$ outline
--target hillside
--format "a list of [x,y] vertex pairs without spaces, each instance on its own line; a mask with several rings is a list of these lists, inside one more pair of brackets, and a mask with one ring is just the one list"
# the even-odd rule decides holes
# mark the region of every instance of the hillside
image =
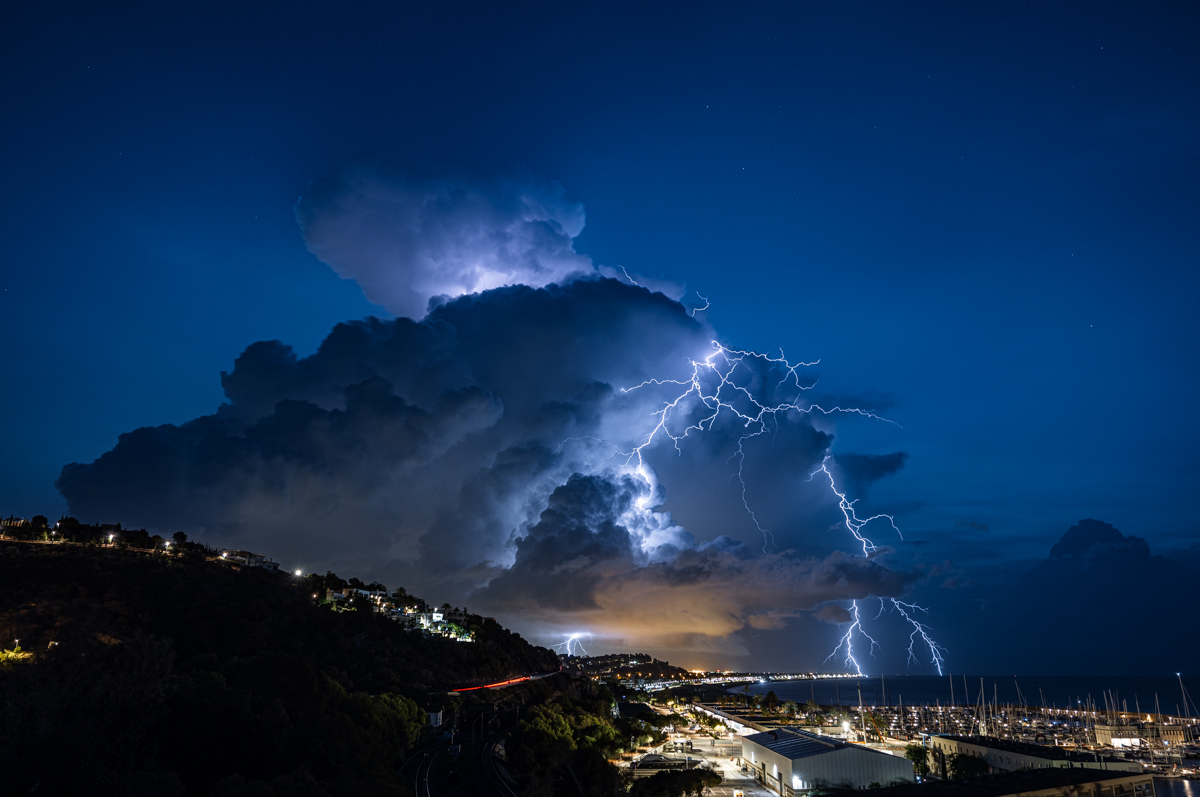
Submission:
[[172,557],[129,550],[0,542],[0,648],[19,644],[34,657],[0,665],[0,782],[19,785],[14,793],[280,795],[406,794],[395,772],[426,721],[425,709],[441,708],[446,686],[558,669],[557,657],[488,620],[468,618],[477,643],[461,643],[408,631],[380,615],[357,611],[337,612],[313,602],[305,580],[251,569],[236,571],[204,560],[200,555]]

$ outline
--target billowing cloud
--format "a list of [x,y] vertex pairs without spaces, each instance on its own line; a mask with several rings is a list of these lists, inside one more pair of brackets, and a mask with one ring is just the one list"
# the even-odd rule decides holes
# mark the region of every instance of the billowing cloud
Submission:
[[[685,530],[660,508],[669,487],[658,482],[654,462],[711,461],[716,482],[727,484],[732,473],[727,454],[745,432],[744,423],[721,419],[678,450],[667,436],[643,450],[643,462],[631,454],[657,422],[653,413],[679,388],[670,384],[623,390],[656,377],[686,378],[694,361],[712,352],[713,331],[671,298],[613,280],[593,277],[538,289],[518,285],[465,296],[437,307],[424,319],[368,320],[338,325],[314,355],[301,358],[279,341],[253,343],[221,379],[228,401],[213,414],[182,424],[134,430],[94,463],[66,465],[58,483],[74,514],[87,519],[113,519],[163,530],[185,530],[213,541],[271,552],[288,566],[344,568],[514,618],[527,630],[584,627],[595,635],[703,647],[747,627],[770,630],[827,601],[901,594],[910,577],[873,560],[837,553],[815,557],[777,548],[765,554],[743,509],[741,517],[754,545],[729,537],[719,527]],[[827,454],[834,436],[813,428],[809,414],[782,413],[766,452],[777,452],[773,470],[799,484]],[[769,399],[780,387],[776,364],[749,364],[739,378]],[[692,397],[671,417],[677,433],[711,410]]]
[[586,217],[582,203],[568,200],[561,185],[528,177],[518,179],[418,178],[379,157],[359,156],[332,175],[314,181],[296,204],[295,213],[309,250],[343,277],[356,281],[370,300],[397,314],[421,319],[426,313],[431,299],[449,298],[514,284],[539,287],[594,270],[590,258],[574,251],[573,240],[583,229]]
[[516,545],[516,561],[473,598],[526,617],[534,615],[565,630],[584,621],[595,635],[653,640],[669,634],[727,636],[748,625],[757,629],[781,628],[787,619],[825,600],[899,595],[914,575],[897,572],[865,558],[836,553],[822,560],[787,552],[754,556],[748,547],[723,538],[696,545],[691,534],[672,524],[669,514],[641,508],[648,491],[647,484],[632,476],[574,476],[552,494],[540,519]]
[[252,540],[261,547],[300,560],[335,557],[359,567],[384,555],[407,561],[422,557],[424,571],[445,575],[487,562],[505,564],[511,557],[511,544],[545,507],[547,496],[572,474],[613,458],[612,440],[628,445],[633,418],[646,418],[653,395],[620,394],[618,386],[641,383],[664,366],[710,350],[711,331],[663,296],[603,278],[538,289],[518,286],[465,297],[440,307],[422,321],[373,319],[338,325],[313,356],[300,358],[279,341],[252,344],[221,379],[229,401],[215,413],[182,425],[140,429],[122,436],[116,447],[92,464],[65,466],[58,484],[74,512],[88,518],[117,518],[158,528],[181,528]]

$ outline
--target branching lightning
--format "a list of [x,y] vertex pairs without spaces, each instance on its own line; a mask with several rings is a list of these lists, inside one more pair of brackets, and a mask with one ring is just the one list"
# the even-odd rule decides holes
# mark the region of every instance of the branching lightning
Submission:
[[[802,401],[802,395],[816,384],[802,385],[798,369],[815,366],[820,361],[791,363],[781,350],[778,358],[756,352],[729,349],[714,341],[714,350],[702,360],[689,360],[693,372],[685,379],[651,379],[621,391],[627,394],[651,386],[677,386],[683,390],[675,397],[664,401],[661,409],[653,413],[654,427],[629,451],[620,452],[629,467],[636,458],[638,473],[647,474],[642,452],[664,434],[681,453],[680,444],[691,432],[709,432],[722,414],[731,415],[745,429],[730,460],[737,460],[736,476],[741,486],[741,496],[747,513],[763,536],[765,553],[774,543],[773,533],[760,523],[748,500],[744,475],[745,441],[768,432],[770,420],[778,424],[778,414],[793,411],[805,414],[854,414],[898,425],[870,411],[851,407],[826,407]],[[837,486],[827,455],[819,467],[810,474],[810,480],[819,473],[824,474],[843,514],[844,525],[861,546],[865,558],[879,554],[880,548],[862,531],[871,522],[885,520],[902,540],[903,536],[891,515],[882,513],[866,517],[858,516],[854,503]],[[917,661],[915,648],[919,641],[928,647],[933,665],[942,674],[944,649],[930,637],[928,628],[913,616],[918,611],[928,613],[923,607],[889,598],[893,607],[912,627],[908,652],[910,663]],[[783,372],[774,390],[786,389],[791,395],[778,403],[762,403],[751,390],[756,374],[755,365]],[[855,632],[869,640],[869,654],[873,656],[877,643],[863,628],[856,600],[851,603],[853,620],[830,657],[845,648],[846,662],[862,675],[853,647]],[[699,420],[688,422],[685,414],[695,407],[701,407]],[[678,416],[685,419],[673,425]]]
[[824,473],[828,478],[831,489],[839,500],[839,507],[843,513],[845,526],[862,546],[864,556],[870,556],[879,549],[872,541],[861,533],[862,528],[874,520],[886,519],[899,536],[903,537],[892,516],[882,513],[866,518],[859,518],[854,509],[854,504],[858,501],[849,501],[844,493],[838,490],[833,476],[827,467],[829,458],[828,454],[819,468],[810,473],[810,480],[818,473]]
[[920,611],[928,614],[928,610],[915,604],[904,603],[895,598],[890,598],[891,602],[904,618],[912,625],[913,629],[910,635],[910,644],[908,648],[908,659],[910,663],[918,661],[913,647],[917,644],[917,637],[920,636],[922,642],[929,648],[931,655],[931,662],[936,668],[940,676],[943,672],[944,661],[942,654],[945,650],[929,636],[927,627],[912,616],[905,610],[914,611]]
[[[862,528],[872,521],[885,518],[898,535],[903,536],[891,515],[880,514],[867,518],[859,518],[854,510],[854,501],[849,501],[843,492],[839,491],[834,478],[828,467],[828,455],[819,467],[810,474],[810,479],[818,473],[824,473],[829,480],[831,489],[839,500],[839,507],[843,513],[845,526],[862,546],[864,556],[870,557],[880,550],[871,540],[862,534]],[[929,636],[928,628],[909,613],[919,611],[929,613],[926,609],[915,604],[905,603],[895,598],[888,598],[893,606],[912,627],[908,652],[909,664],[917,661],[915,650],[918,635],[930,651],[931,661],[940,676],[943,672],[944,649]],[[848,660],[852,661],[852,633],[856,627],[861,631],[856,604],[854,604],[854,622],[833,653],[844,645],[847,649]],[[882,597],[880,615],[884,607]]]
[[552,649],[562,652],[569,656],[582,655],[587,656],[588,654],[581,640],[585,636],[591,636],[583,633],[574,633],[567,636],[564,641],[552,646]]
[[697,290],[696,294],[699,298],[704,300],[707,303],[702,307],[697,307],[692,309],[690,315],[694,318],[697,312],[708,310],[711,304],[708,298],[700,295]]
[[853,653],[853,635],[855,631],[871,642],[868,651],[873,658],[875,648],[879,647],[877,642],[862,629],[857,601],[852,601],[851,613],[853,620],[837,646],[825,660],[827,662],[835,657],[844,646],[845,650],[845,663],[853,666],[857,675],[865,675]]
[[[764,540],[763,552],[767,552],[774,541],[771,531],[760,524],[747,498],[743,467],[745,459],[744,444],[746,440],[766,433],[770,430],[769,421],[778,421],[779,414],[789,412],[830,414],[841,413],[857,414],[890,423],[894,422],[866,410],[836,406],[828,408],[801,400],[803,393],[816,385],[801,385],[799,369],[817,365],[820,361],[791,363],[781,350],[779,359],[755,352],[729,349],[714,341],[714,349],[704,360],[688,360],[693,369],[690,377],[683,379],[651,379],[621,391],[627,393],[651,386],[679,385],[684,390],[651,416],[656,419],[655,425],[631,451],[625,453],[627,466],[636,458],[640,470],[644,467],[642,452],[661,435],[668,437],[680,453],[680,442],[692,432],[710,431],[722,413],[733,416],[747,431],[739,438],[737,451],[729,458],[738,462],[736,475],[742,488],[741,493],[745,508]],[[775,404],[761,403],[750,389],[755,374],[750,364],[764,365],[767,369],[780,369],[783,373],[774,389],[795,390],[794,395]],[[672,430],[670,421],[695,405],[703,407],[700,418],[681,429]],[[738,381],[743,372],[747,376],[743,382]]]

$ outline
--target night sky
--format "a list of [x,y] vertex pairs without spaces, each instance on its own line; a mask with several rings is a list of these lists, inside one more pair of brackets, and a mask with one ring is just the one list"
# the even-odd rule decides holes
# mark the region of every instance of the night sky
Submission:
[[[856,599],[866,628],[882,645],[863,671],[933,673],[927,647],[907,663],[908,626],[890,599],[918,603],[950,671],[1172,673],[1198,660],[1200,646],[1185,619],[1197,600],[1200,293],[1200,17],[1190,3],[851,4],[442,4],[17,5],[0,28],[4,188],[0,210],[0,442],[0,512],[184,530],[207,542],[268,552],[284,565],[362,575],[494,615],[540,644],[585,631],[595,649],[646,649],[684,666],[824,669]],[[707,433],[647,449],[647,482],[620,465],[663,395],[619,391],[649,378],[686,379],[716,338],[725,347],[813,363],[794,384],[805,402],[868,409],[894,423],[853,414],[785,413],[745,446],[745,500],[769,535],[746,512],[737,478],[739,425],[726,416]],[[891,513],[903,539],[883,521],[865,527],[884,553],[865,559],[829,490],[808,476],[825,461],[862,516]],[[746,377],[770,399],[781,375],[766,365]]]

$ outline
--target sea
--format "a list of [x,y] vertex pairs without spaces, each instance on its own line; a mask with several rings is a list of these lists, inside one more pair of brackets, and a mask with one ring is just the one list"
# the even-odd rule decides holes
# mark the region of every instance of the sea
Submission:
[[[791,700],[801,704],[811,699],[820,705],[858,706],[860,688],[863,704],[872,706],[919,705],[978,705],[981,701],[1052,708],[1082,708],[1091,700],[1099,710],[1104,711],[1106,694],[1118,710],[1153,714],[1157,702],[1160,714],[1200,716],[1195,700],[1200,696],[1200,678],[1182,677],[1182,686],[1178,676],[1049,676],[949,675],[939,676],[907,675],[903,676],[871,676],[785,681],[766,681],[749,684],[750,692],[761,695],[773,690],[781,701]],[[745,687],[739,683],[728,690],[734,694],[741,693]]]
[[1156,797],[1200,797],[1200,781],[1181,778],[1161,778],[1155,777],[1154,784]]

